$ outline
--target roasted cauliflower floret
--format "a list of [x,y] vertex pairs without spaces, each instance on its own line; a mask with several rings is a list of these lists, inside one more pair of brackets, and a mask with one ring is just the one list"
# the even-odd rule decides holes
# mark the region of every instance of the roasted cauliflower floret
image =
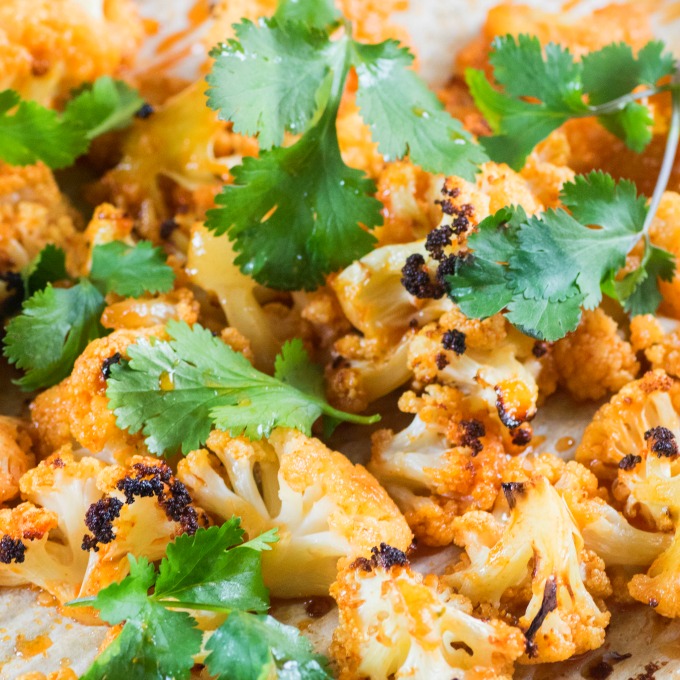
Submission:
[[477,404],[452,387],[430,386],[421,398],[409,391],[400,397],[399,406],[402,411],[415,414],[413,421],[406,429],[396,434],[389,430],[382,430],[374,434],[371,459],[368,468],[385,488],[404,514],[417,539],[431,546],[447,545],[453,541],[453,518],[469,509],[491,509],[500,489],[502,473],[510,458],[504,447],[500,424],[489,419],[484,402]]
[[615,321],[599,308],[591,311],[586,310],[577,329],[556,343],[553,348],[554,359],[560,382],[565,386],[574,397],[580,400],[601,398],[609,392],[616,392],[637,376],[640,367],[630,343],[620,337]]
[[617,476],[622,459],[629,455],[637,455],[639,451],[645,448],[644,434],[656,426],[662,426],[680,436],[680,419],[678,412],[680,405],[680,384],[661,370],[647,372],[641,379],[628,384],[599,409],[586,429],[576,453],[576,459],[596,474],[600,480],[611,481]]
[[[0,273],[19,270],[25,266],[49,243],[56,244],[66,252],[67,268],[72,275],[79,275],[87,254],[84,237],[78,229],[79,219],[59,190],[51,171],[41,163],[32,166],[18,167],[0,163]],[[0,301],[5,296],[6,284],[0,280]]]
[[329,587],[336,577],[338,565],[368,553],[371,547],[384,539],[406,551],[413,539],[404,518],[374,478],[362,466],[355,466],[340,454],[330,450],[321,443],[294,430],[276,429],[268,440],[254,442],[241,438],[235,439],[222,432],[214,431],[206,443],[211,452],[201,450],[190,453],[178,466],[178,476],[201,506],[222,521],[238,514],[248,535],[254,536],[272,527],[278,527],[280,539],[263,557],[263,570],[265,582],[274,595],[287,597],[328,594]]
[[467,599],[442,586],[434,574],[424,577],[411,569],[404,553],[383,543],[379,548],[373,548],[371,559],[363,558],[342,570],[330,591],[338,603],[340,622],[334,633],[331,653],[340,669],[340,680],[360,678],[375,680],[410,678],[457,678],[461,680],[478,680],[493,678],[509,680],[512,676],[514,662],[524,651],[524,638],[521,632],[498,620],[481,620],[471,615],[472,607]]
[[143,23],[132,0],[89,0],[85,2],[74,0],[33,0],[27,3],[22,0],[3,0],[0,6],[0,90],[11,88],[19,91],[23,98],[34,99],[48,106],[85,82],[90,82],[103,75],[114,75],[131,64],[144,35]]
[[643,352],[652,369],[661,369],[674,378],[680,378],[680,326],[676,320],[648,315],[635,316],[631,321],[631,343],[634,351]]
[[500,315],[481,321],[467,319],[456,308],[441,317],[438,322],[427,325],[416,334],[409,346],[409,366],[420,383],[428,384],[434,382],[454,386],[466,393],[485,402],[490,413],[495,413],[505,427],[512,431],[526,425],[536,414],[539,392],[537,380],[549,355],[539,359],[534,352],[534,341],[510,327]]
[[107,462],[122,462],[134,453],[146,453],[142,435],[132,435],[117,427],[115,415],[108,407],[108,399],[106,395],[107,379],[111,364],[125,358],[127,347],[141,337],[162,337],[163,327],[154,326],[137,330],[118,330],[105,337],[92,341],[76,361],[71,375],[59,384],[43,392],[31,405],[31,416],[43,452],[50,445],[60,445],[70,443]]
[[19,480],[35,463],[35,458],[32,449],[32,441],[28,431],[28,425],[19,419],[4,416],[0,416],[0,505],[14,498],[19,492]]
[[105,467],[97,477],[96,484],[103,497],[88,508],[84,516],[86,532],[81,538],[83,551],[89,551],[90,559],[82,590],[85,594],[93,594],[112,582],[121,580],[129,570],[128,553],[155,562],[164,556],[167,545],[178,536],[185,533],[191,534],[208,525],[208,518],[202,509],[195,505],[184,484],[175,477],[167,464],[152,457],[134,456],[126,467],[114,465]]
[[20,481],[22,496],[27,501],[11,510],[0,510],[0,545],[13,546],[11,554],[0,558],[0,585],[33,584],[51,593],[62,603],[80,594],[89,561],[88,555],[80,547],[86,530],[85,515],[88,507],[99,500],[103,494],[97,487],[97,477],[104,465],[91,457],[76,461],[69,447],[64,447],[25,474]]
[[526,635],[526,653],[521,661],[531,663],[563,660],[602,645],[610,616],[600,599],[611,594],[611,588],[601,559],[587,549],[567,505],[545,477],[537,476],[526,482],[504,483],[503,489],[510,512],[506,522],[501,522],[488,512],[472,511],[455,520],[456,541],[467,553],[444,581],[469,598],[473,603],[501,613],[512,621],[516,620]]

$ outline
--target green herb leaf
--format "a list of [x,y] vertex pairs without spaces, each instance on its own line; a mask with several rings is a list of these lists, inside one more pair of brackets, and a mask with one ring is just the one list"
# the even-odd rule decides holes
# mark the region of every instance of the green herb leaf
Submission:
[[243,532],[236,517],[220,527],[212,527],[193,536],[181,536],[168,546],[167,556],[161,563],[155,590],[155,598],[163,600],[171,599],[181,601],[183,606],[199,608],[204,605],[217,606],[225,610],[238,609],[250,611],[267,611],[269,604],[268,592],[262,581],[260,552],[250,544],[229,550],[242,542]]
[[359,225],[371,228],[382,223],[381,203],[372,196],[376,185],[362,173],[345,165],[339,151],[333,116],[326,114],[320,122],[291,147],[262,152],[259,158],[245,158],[242,165],[232,169],[234,183],[226,186],[216,200],[219,208],[208,212],[207,226],[218,234],[228,234],[238,254],[235,260],[242,270],[264,285],[284,290],[313,289],[324,283],[326,273],[337,270],[368,252],[377,240]]
[[657,287],[657,277],[672,277],[672,255],[657,248],[648,249],[641,272],[616,284],[614,280],[628,253],[641,237],[647,209],[645,198],[637,195],[635,185],[625,180],[617,183],[608,175],[596,172],[580,177],[562,187],[562,202],[572,212],[549,210],[539,216],[526,217],[522,210],[506,208],[481,223],[477,232],[470,235],[467,243],[473,254],[457,261],[455,273],[448,281],[450,295],[465,314],[477,318],[484,318],[505,309],[507,319],[528,335],[553,342],[578,326],[582,308],[593,309],[601,300],[603,291],[623,301],[630,309],[654,311],[660,300]]
[[552,43],[542,48],[536,36],[500,37],[493,42],[490,58],[496,83],[502,87],[501,91],[495,89],[482,71],[468,70],[466,79],[476,103],[496,135],[479,140],[494,161],[509,163],[515,170],[522,167],[528,155],[536,145],[572,117],[597,116],[601,124],[636,151],[641,151],[650,142],[653,120],[648,107],[636,101],[633,92],[640,85],[654,86],[661,79],[675,72],[673,56],[664,52],[663,42],[651,42],[641,49],[636,59],[630,46],[620,43],[609,45],[598,51],[587,54],[577,63],[568,50]]
[[326,86],[331,71],[343,68],[342,44],[332,43],[324,32],[313,29],[302,23],[281,23],[262,20],[259,25],[244,21],[236,26],[236,38],[215,48],[211,53],[216,62],[206,80],[211,87],[208,91],[208,105],[221,112],[220,117],[234,122],[234,130],[245,135],[258,135],[259,146],[264,149],[282,145],[284,131],[301,134],[320,108],[320,92]]
[[279,22],[299,22],[311,27],[322,29],[334,24],[341,17],[335,6],[333,0],[280,0],[276,11],[273,17]]
[[25,375],[15,382],[26,390],[33,390],[54,385],[69,375],[76,359],[91,341],[106,334],[99,320],[105,305],[103,296],[91,283],[84,279],[71,288],[59,289],[49,285],[24,302],[21,314],[11,320],[7,328],[3,351],[9,362],[26,371]]
[[282,624],[269,616],[256,616],[236,611],[230,615],[225,623],[217,629],[205,646],[209,653],[205,662],[209,672],[219,680],[249,680],[272,677],[302,680],[330,680],[332,676],[323,657],[315,654],[310,643],[296,628]]
[[388,160],[395,160],[409,154],[411,160],[429,172],[450,174],[473,180],[479,165],[488,159],[481,148],[473,142],[471,135],[464,130],[461,123],[445,112],[442,104],[412,68],[413,55],[393,39],[377,45],[354,44],[354,63],[359,81],[357,100],[362,116],[369,127],[381,153]]
[[[362,424],[376,421],[376,417],[363,417],[344,413],[330,407],[321,396],[304,392],[289,384],[256,370],[245,358],[199,325],[189,326],[182,322],[170,321],[166,328],[172,340],[141,339],[127,349],[131,361],[114,365],[108,383],[109,406],[114,410],[119,427],[128,429],[133,433],[143,431],[150,451],[158,455],[173,454],[181,449],[185,453],[197,448],[205,442],[213,426],[230,432],[232,436],[245,435],[253,439],[266,438],[274,427],[292,427],[309,434],[314,421],[324,413]],[[299,375],[299,351],[284,350],[284,357],[278,367],[279,375]],[[286,354],[295,361],[294,372],[286,367]]]
[[172,268],[167,264],[165,255],[160,248],[154,247],[149,241],[142,241],[133,246],[120,241],[112,242],[95,246],[93,250],[90,279],[106,293],[113,292],[123,296],[137,297],[147,294],[162,293],[172,289],[175,277]]
[[66,258],[64,249],[48,243],[40,252],[21,272],[24,289],[24,296],[27,298],[44,289],[49,284],[69,278],[66,268]]
[[13,90],[0,91],[0,158],[11,165],[27,165],[42,161],[52,168],[61,168],[72,164],[76,158],[86,152],[92,139],[105,132],[127,125],[143,102],[129,86],[105,76],[80,90],[69,103],[63,115],[31,101],[25,101]]

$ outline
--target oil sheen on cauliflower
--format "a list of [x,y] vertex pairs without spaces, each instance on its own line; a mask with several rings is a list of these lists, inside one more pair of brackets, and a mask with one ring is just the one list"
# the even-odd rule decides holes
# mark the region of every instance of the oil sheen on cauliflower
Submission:
[[441,585],[435,575],[424,576],[412,571],[404,553],[383,543],[379,548],[373,548],[371,559],[362,558],[342,570],[330,592],[338,603],[340,623],[334,633],[331,653],[340,669],[340,680],[366,678],[370,680],[456,678],[460,680],[511,679],[514,661],[524,652],[524,637],[520,631],[496,619],[477,619],[472,614],[472,606],[466,598]]
[[19,494],[19,481],[22,475],[35,465],[35,459],[32,449],[32,442],[28,432],[28,424],[19,419],[4,416],[0,416],[0,505],[12,499]]
[[466,550],[462,560],[444,580],[485,612],[497,612],[518,623],[526,637],[526,650],[522,663],[533,663],[559,661],[601,646],[610,617],[601,600],[612,593],[603,561],[584,546],[584,541],[565,502],[544,476],[535,476],[529,481],[504,483],[503,491],[509,512],[503,522],[490,513],[472,511],[455,520],[456,542]]
[[412,535],[401,513],[376,481],[363,467],[354,465],[341,454],[331,451],[318,440],[306,437],[295,430],[276,429],[268,440],[256,441],[230,437],[225,433],[214,430],[207,442],[208,449],[191,452],[178,466],[178,477],[205,510],[222,522],[237,514],[249,536],[253,536],[273,527],[278,527],[280,539],[263,557],[263,571],[266,584],[276,596],[289,597],[328,594],[329,587],[336,577],[339,559],[344,562],[369,553],[371,547],[385,538],[404,551],[411,545]]

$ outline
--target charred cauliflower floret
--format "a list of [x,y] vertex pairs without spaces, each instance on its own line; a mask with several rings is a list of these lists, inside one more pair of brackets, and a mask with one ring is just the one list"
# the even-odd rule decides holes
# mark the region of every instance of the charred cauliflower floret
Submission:
[[86,593],[94,593],[114,581],[120,581],[127,573],[130,564],[126,558],[128,553],[155,561],[163,557],[168,543],[183,533],[193,534],[201,527],[208,526],[208,519],[203,510],[196,505],[184,484],[174,476],[167,464],[152,457],[134,456],[126,467],[109,465],[97,476],[97,486],[104,496],[88,508],[85,517],[87,532],[82,538],[82,549],[90,552],[90,562],[83,589]]
[[[84,237],[78,229],[78,218],[59,189],[50,170],[42,164],[23,167],[17,167],[0,163],[0,273],[17,272],[26,265],[49,243],[56,244],[66,252],[67,268],[72,275],[79,275],[87,254]],[[7,293],[7,283],[0,280],[0,302]]]
[[105,337],[92,341],[76,361],[71,375],[62,382],[40,394],[31,404],[31,417],[43,452],[51,446],[73,443],[77,447],[107,462],[122,462],[132,454],[147,452],[141,435],[133,435],[117,427],[115,416],[108,406],[108,399],[106,395],[107,381],[111,365],[126,357],[126,348],[141,337],[162,337],[163,328],[158,326],[136,330],[118,330]]
[[280,539],[263,557],[263,570],[265,582],[274,595],[287,597],[328,594],[329,587],[336,577],[339,560],[345,561],[368,554],[371,547],[385,539],[405,551],[413,539],[404,518],[374,478],[362,466],[355,466],[340,454],[330,450],[317,440],[309,438],[294,430],[276,429],[269,439],[255,442],[240,438],[235,439],[222,432],[214,431],[207,441],[208,450],[191,452],[178,466],[178,476],[201,506],[222,522],[237,514],[249,536],[254,536],[272,527],[278,527]]
[[680,405],[680,384],[661,370],[647,372],[641,379],[628,384],[599,409],[586,429],[576,453],[576,459],[596,474],[600,480],[613,481],[618,473],[620,464],[626,456],[635,455],[645,448],[645,433],[658,426],[662,426],[680,436],[680,419],[678,412]]
[[634,351],[643,352],[652,369],[661,369],[674,378],[680,378],[680,326],[676,320],[648,315],[634,316],[630,323],[631,335],[631,343]]
[[465,555],[457,566],[444,580],[478,606],[498,612],[521,627],[526,637],[526,652],[521,661],[527,663],[559,661],[601,646],[610,616],[600,599],[611,594],[611,588],[601,559],[587,549],[567,505],[545,477],[537,476],[528,481],[504,483],[503,490],[510,512],[504,523],[490,513],[472,511],[455,520],[456,542],[465,549]]
[[490,413],[495,413],[505,427],[512,431],[526,427],[536,413],[539,393],[538,379],[549,358],[549,352],[539,359],[536,355],[534,341],[510,327],[500,314],[483,321],[466,319],[459,310],[454,309],[441,317],[438,322],[427,325],[416,334],[409,346],[409,365],[418,381],[423,384],[435,382],[456,387],[465,393],[485,401]]
[[[51,593],[62,603],[80,594],[90,559],[80,546],[86,529],[85,514],[89,506],[99,500],[102,494],[97,485],[97,476],[105,465],[91,457],[76,461],[69,447],[64,447],[26,473],[20,480],[22,497],[27,501],[12,509],[0,510],[0,585],[33,584]],[[12,550],[3,554],[2,545]]]
[[123,68],[130,65],[144,36],[144,28],[135,3],[130,0],[61,0],[57,2],[50,0],[4,0],[0,5],[0,90],[11,88],[17,90],[24,98],[33,99],[49,106],[57,99],[66,95],[73,89],[102,75],[115,75]]
[[374,434],[371,459],[368,468],[385,488],[404,514],[417,539],[431,546],[447,545],[453,541],[453,518],[469,509],[491,509],[500,489],[502,473],[510,458],[505,449],[500,425],[489,418],[485,404],[475,403],[453,387],[429,386],[422,398],[409,391],[402,396],[398,404],[402,411],[414,414],[414,419],[406,429],[396,434],[389,430],[382,430]]
[[498,620],[481,620],[471,615],[472,607],[467,599],[442,586],[435,575],[424,576],[412,571],[404,553],[383,543],[379,548],[373,548],[371,559],[362,558],[342,570],[330,591],[338,603],[340,623],[334,633],[331,653],[340,670],[340,680],[368,679],[379,680],[410,678],[456,678],[460,680],[511,679],[513,670],[513,663],[524,651],[524,638],[521,632]]
[[28,431],[28,425],[19,419],[4,416],[0,416],[0,505],[14,498],[19,492],[19,480],[35,463],[35,458],[32,449],[32,441]]
[[553,348],[554,359],[560,382],[579,400],[598,399],[610,392],[616,392],[636,377],[640,367],[630,343],[620,337],[615,321],[600,308],[590,311],[584,311],[582,320],[577,329],[555,344]]

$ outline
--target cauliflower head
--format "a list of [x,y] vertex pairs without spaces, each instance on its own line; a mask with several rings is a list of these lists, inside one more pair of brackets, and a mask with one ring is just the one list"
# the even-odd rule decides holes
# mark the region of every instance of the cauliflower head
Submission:
[[411,545],[412,535],[402,515],[379,484],[363,467],[354,465],[341,454],[330,450],[319,441],[290,429],[276,429],[267,440],[252,441],[242,438],[232,438],[224,432],[214,431],[207,441],[208,450],[193,451],[178,464],[178,476],[203,508],[222,522],[237,514],[248,536],[254,536],[273,527],[279,527],[279,541],[263,557],[263,579],[274,595],[284,597],[326,595],[337,574],[338,565],[368,553],[372,546],[384,539],[404,550]]
[[524,652],[524,638],[521,631],[495,619],[483,620],[472,616],[472,606],[466,598],[441,585],[435,575],[422,576],[412,570],[404,553],[383,543],[379,548],[373,548],[371,559],[361,558],[341,571],[330,590],[339,607],[339,625],[334,633],[331,653],[340,669],[339,680],[352,680],[359,677],[374,680],[413,678],[456,678],[460,680],[511,679],[514,661]]
[[443,546],[453,542],[453,518],[470,509],[491,509],[500,490],[502,473],[510,458],[504,445],[501,425],[489,418],[485,404],[477,402],[451,387],[431,385],[420,398],[410,391],[400,397],[399,406],[402,411],[415,414],[413,420],[407,428],[396,434],[389,430],[378,431],[373,437],[371,458],[368,468],[385,488],[404,514],[417,539],[430,546]]
[[601,646],[610,617],[600,599],[611,595],[611,588],[601,559],[587,549],[567,505],[545,476],[537,475],[525,482],[505,482],[502,488],[510,513],[504,523],[488,512],[472,511],[455,520],[456,541],[466,552],[457,566],[443,580],[486,611],[497,611],[520,626],[526,637],[526,652],[522,659],[524,663],[559,661]]
[[661,370],[647,372],[641,379],[631,382],[624,387],[599,409],[586,429],[576,453],[576,460],[595,473],[600,480],[611,482],[617,477],[622,460],[629,455],[636,455],[645,448],[644,434],[656,426],[662,426],[680,436],[680,384]]
[[135,3],[130,0],[33,0],[27,3],[22,0],[4,0],[0,6],[0,90],[11,88],[17,90],[23,98],[35,100],[48,107],[85,82],[90,82],[103,75],[116,75],[131,64],[145,34],[144,27]]
[[19,419],[4,416],[0,416],[0,505],[11,500],[19,494],[19,478],[35,465],[35,457],[32,450],[33,446],[29,431],[28,424]]

